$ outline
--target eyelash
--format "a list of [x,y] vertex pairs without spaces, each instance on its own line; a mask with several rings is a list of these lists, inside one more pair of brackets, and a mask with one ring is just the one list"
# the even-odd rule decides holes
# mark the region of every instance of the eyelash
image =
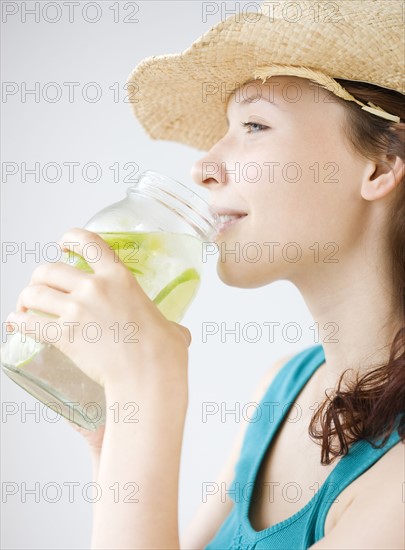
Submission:
[[268,129],[269,129],[269,127],[259,123],[253,122],[241,122],[241,126],[247,130],[246,133],[250,134],[254,133],[258,133],[252,131],[252,127],[254,126],[259,128],[259,131],[264,131]]

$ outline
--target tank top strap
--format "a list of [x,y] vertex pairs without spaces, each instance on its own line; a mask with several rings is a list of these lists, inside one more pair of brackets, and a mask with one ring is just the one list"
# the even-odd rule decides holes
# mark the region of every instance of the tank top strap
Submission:
[[251,420],[246,431],[239,460],[236,464],[233,495],[239,496],[237,488],[243,488],[243,499],[234,498],[236,505],[240,500],[249,501],[254,484],[255,474],[272,440],[285,416],[291,408],[295,399],[316,369],[324,363],[325,359],[324,351],[322,345],[316,345],[302,351],[290,359],[278,372],[270,384],[260,402],[255,420]]
[[382,447],[376,449],[376,445],[381,445],[383,438],[378,439],[374,444],[364,439],[356,442],[350,446],[347,454],[342,458],[331,472],[326,481],[322,486],[317,495],[318,507],[316,516],[315,533],[315,541],[324,537],[324,528],[326,517],[331,505],[345,488],[367,470],[383,456],[387,452],[401,440],[398,431],[398,426],[400,418],[399,416],[394,429],[385,443]]

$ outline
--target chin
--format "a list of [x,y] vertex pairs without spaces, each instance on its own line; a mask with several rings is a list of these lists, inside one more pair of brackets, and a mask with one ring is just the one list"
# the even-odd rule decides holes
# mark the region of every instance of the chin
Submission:
[[258,288],[269,284],[279,279],[268,273],[261,273],[254,264],[245,264],[244,262],[238,263],[227,261],[229,262],[222,262],[219,260],[217,264],[217,273],[222,282],[228,286],[247,289]]

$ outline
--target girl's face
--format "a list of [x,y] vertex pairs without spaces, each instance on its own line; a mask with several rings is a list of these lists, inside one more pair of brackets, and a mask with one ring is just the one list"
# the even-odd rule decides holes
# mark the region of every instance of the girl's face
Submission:
[[311,277],[314,270],[324,269],[355,249],[366,223],[370,203],[363,199],[360,192],[362,181],[371,165],[350,149],[343,130],[344,109],[332,94],[315,86],[305,79],[283,76],[270,78],[265,84],[257,81],[246,84],[230,97],[227,110],[228,131],[192,169],[193,180],[211,190],[211,207],[220,212],[235,212],[245,215],[222,229],[216,238],[220,253],[217,267],[219,276],[228,285],[249,288],[262,286],[276,280],[287,279],[297,284],[304,277]]

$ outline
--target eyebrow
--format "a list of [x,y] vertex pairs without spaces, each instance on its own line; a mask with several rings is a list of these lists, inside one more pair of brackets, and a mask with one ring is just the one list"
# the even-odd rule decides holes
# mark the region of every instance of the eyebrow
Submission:
[[[254,97],[247,97],[240,101],[240,105],[243,105],[255,103],[261,100],[265,101],[270,105],[276,108],[277,109],[279,109],[279,105],[273,101],[269,101],[269,100],[262,96],[256,96]],[[229,120],[227,116],[226,117],[226,121],[229,127]]]
[[256,102],[261,100],[265,101],[273,106],[277,107],[278,109],[278,104],[272,101],[270,101],[264,97],[262,96],[256,96],[254,97],[249,97],[245,98],[240,102],[242,106],[243,105],[249,103],[256,103]]

